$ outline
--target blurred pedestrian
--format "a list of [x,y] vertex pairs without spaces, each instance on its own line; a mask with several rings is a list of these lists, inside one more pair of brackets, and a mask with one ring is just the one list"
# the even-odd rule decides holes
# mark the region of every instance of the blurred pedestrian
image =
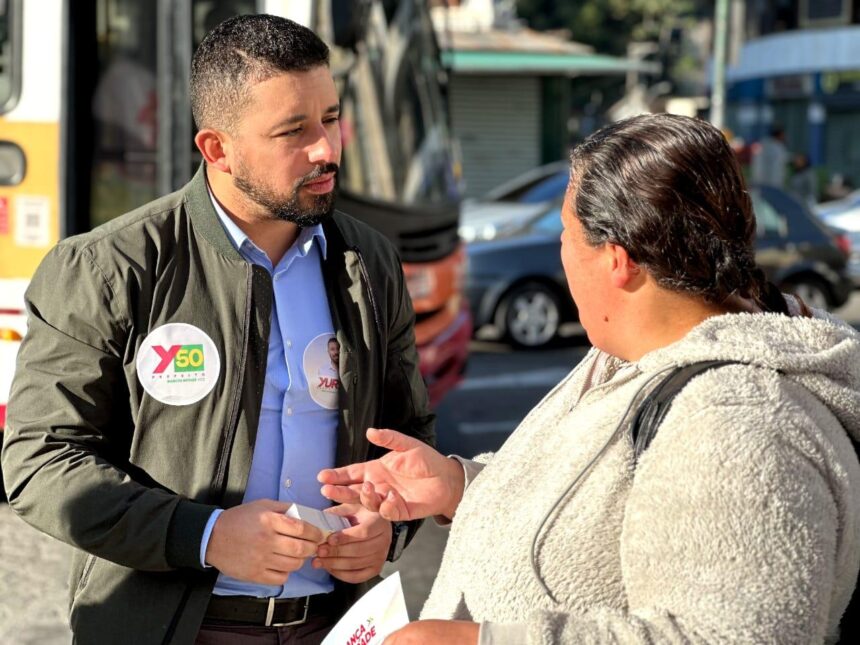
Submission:
[[818,180],[817,175],[810,163],[808,156],[803,153],[796,153],[792,158],[792,174],[789,180],[789,189],[804,201],[810,207],[814,206],[818,200]]
[[[593,350],[527,417],[497,453],[472,460],[447,458],[420,443],[391,430],[369,430],[370,440],[393,451],[379,460],[320,473],[326,495],[345,501],[358,500],[392,520],[437,515],[453,521],[441,568],[421,617],[386,641],[387,645],[406,643],[834,643],[860,567],[860,466],[851,443],[860,437],[860,336],[853,328],[769,286],[754,261],[755,216],[735,155],[720,132],[702,120],[656,113],[632,118],[599,130],[573,151],[570,184],[563,209],[562,259],[569,286]],[[696,376],[677,394],[648,449],[636,458],[630,424],[655,385],[677,367],[710,360],[731,362]]]
[[768,136],[754,149],[752,163],[752,181],[759,184],[763,184],[780,188],[784,188],[789,160],[789,152],[785,142],[785,132],[781,126],[777,125],[771,128]]
[[[190,97],[203,164],[188,185],[86,234],[61,241],[42,262],[26,294],[30,326],[21,346],[9,404],[3,467],[11,507],[35,527],[78,548],[72,565],[70,622],[76,643],[318,643],[418,525],[396,525],[361,507],[335,507],[332,512],[350,516],[351,526],[326,538],[316,526],[284,515],[292,503],[327,508],[315,478],[320,469],[381,454],[364,438],[367,426],[385,421],[421,441],[432,442],[434,423],[414,344],[413,312],[396,249],[380,233],[334,209],[341,150],[338,95],[329,67],[329,49],[313,32],[291,21],[265,14],[227,19],[204,38],[192,60]],[[317,369],[325,363],[332,369],[320,396]]]

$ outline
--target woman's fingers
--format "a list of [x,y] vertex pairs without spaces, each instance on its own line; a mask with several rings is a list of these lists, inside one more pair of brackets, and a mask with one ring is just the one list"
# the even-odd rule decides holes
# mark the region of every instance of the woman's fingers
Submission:
[[385,519],[393,522],[400,521],[405,521],[416,518],[411,518],[405,501],[395,489],[389,489],[386,494],[379,507],[379,513]]
[[356,484],[348,486],[323,485],[321,489],[321,494],[328,499],[343,504],[350,504],[359,503],[365,508],[373,512],[378,512],[385,495],[378,493],[373,484],[369,481],[362,484]]
[[360,496],[361,484],[355,484],[348,486],[326,484],[321,487],[321,494],[328,499],[343,504],[361,503]]
[[386,429],[368,428],[366,435],[369,441],[378,446],[397,452],[403,452],[414,448],[425,447],[428,445],[417,439],[393,430]]
[[344,467],[328,469],[324,469],[319,472],[317,478],[320,483],[341,486],[347,486],[353,484],[360,484],[364,479],[365,467],[365,463],[356,463]]
[[[349,486],[355,484],[361,484],[365,479],[370,477],[368,470],[377,467],[378,460],[353,464],[341,467],[321,470],[317,476],[318,481],[323,484],[339,486]],[[368,440],[372,443],[395,452],[403,452],[419,447],[429,448],[426,444],[414,438],[393,430],[369,428],[367,433]]]

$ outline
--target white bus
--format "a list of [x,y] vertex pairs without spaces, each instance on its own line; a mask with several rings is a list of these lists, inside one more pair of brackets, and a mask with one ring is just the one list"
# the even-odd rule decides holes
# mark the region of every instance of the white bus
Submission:
[[343,156],[339,207],[390,236],[400,251],[416,312],[416,332],[423,372],[434,403],[457,382],[464,368],[472,323],[459,286],[464,258],[457,231],[459,200],[456,158],[448,124],[444,73],[427,7],[421,0],[27,0],[0,0],[0,425],[2,429],[16,351],[26,326],[22,297],[29,278],[44,255],[60,238],[87,230],[186,183],[199,164],[187,90],[192,52],[208,30],[232,14],[262,12],[285,15],[311,27],[332,46],[332,68],[342,96]]

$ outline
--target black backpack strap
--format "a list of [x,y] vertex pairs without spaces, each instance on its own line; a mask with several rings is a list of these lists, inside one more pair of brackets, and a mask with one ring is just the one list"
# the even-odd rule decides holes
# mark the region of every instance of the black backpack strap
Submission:
[[675,397],[692,379],[702,373],[714,368],[731,364],[744,364],[738,361],[724,360],[713,360],[694,363],[676,368],[665,378],[661,381],[653,391],[647,395],[637,412],[633,420],[631,430],[634,449],[634,460],[637,461],[643,452],[648,448],[665,416],[670,408]]

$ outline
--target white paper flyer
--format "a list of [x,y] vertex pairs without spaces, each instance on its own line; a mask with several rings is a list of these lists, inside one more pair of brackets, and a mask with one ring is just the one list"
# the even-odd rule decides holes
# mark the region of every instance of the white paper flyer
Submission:
[[325,638],[321,645],[381,645],[387,636],[408,624],[409,620],[406,608],[399,572],[395,572],[370,590],[355,603]]

